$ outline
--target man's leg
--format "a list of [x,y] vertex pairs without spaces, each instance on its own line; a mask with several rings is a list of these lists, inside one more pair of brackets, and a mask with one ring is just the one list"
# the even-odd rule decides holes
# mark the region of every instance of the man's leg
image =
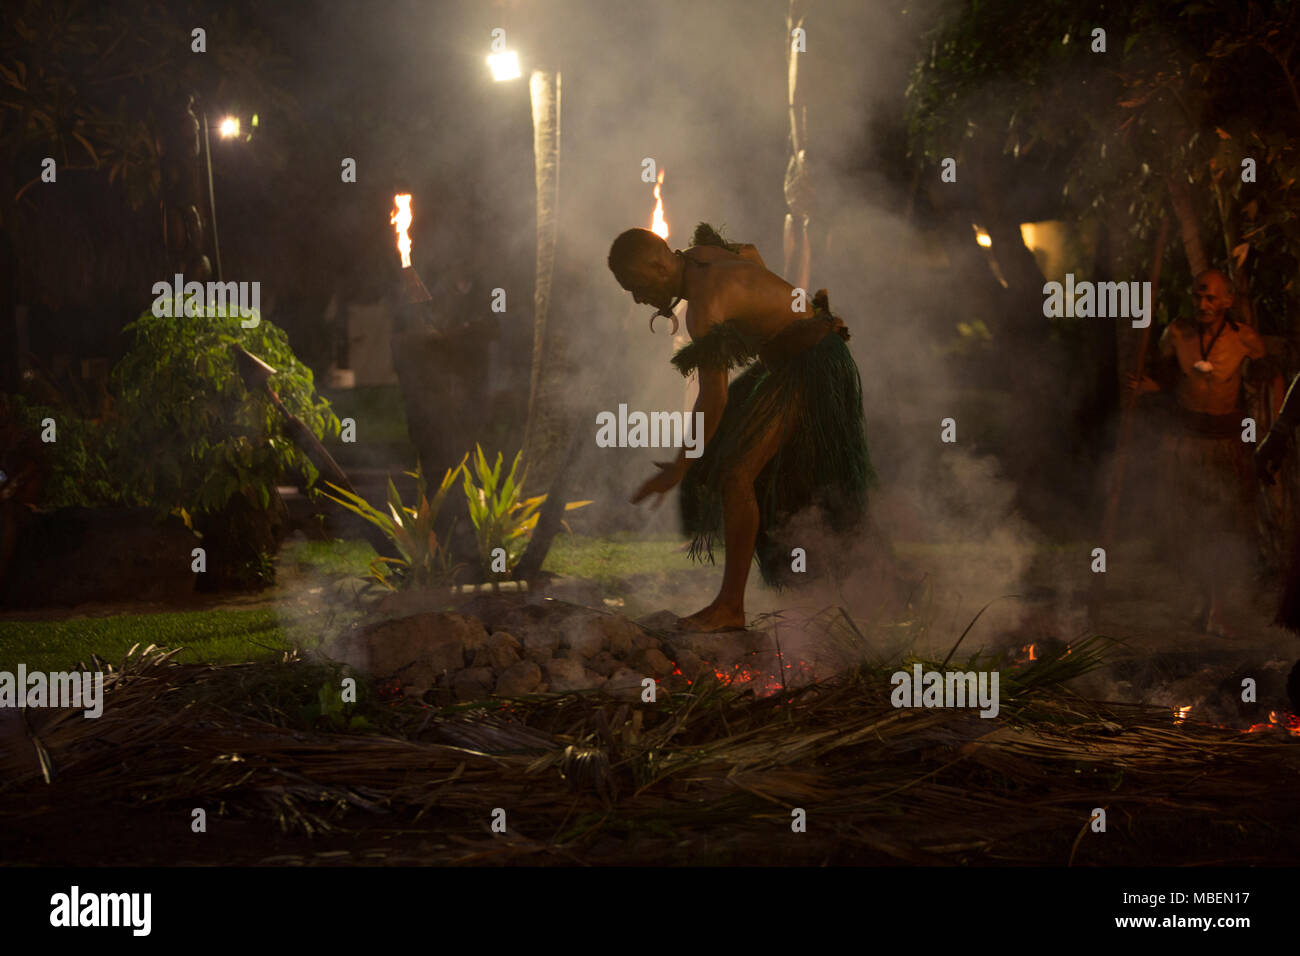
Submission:
[[723,498],[725,551],[723,584],[718,595],[710,605],[685,620],[690,629],[705,631],[744,627],[746,622],[744,611],[744,592],[753,558],[760,521],[760,513],[754,486],[759,474],[779,449],[783,434],[782,421],[772,423],[758,441],[724,477],[722,491]]

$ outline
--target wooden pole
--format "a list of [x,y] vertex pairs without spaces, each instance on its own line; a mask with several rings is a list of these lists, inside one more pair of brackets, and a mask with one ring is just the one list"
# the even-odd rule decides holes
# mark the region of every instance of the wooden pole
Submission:
[[[324,479],[354,494],[358,494],[346,474],[307,425],[298,417],[289,411],[270,384],[270,378],[276,370],[240,345],[233,343],[230,347],[235,357],[238,370],[245,387],[252,391],[262,390],[286,422],[288,435],[309,457]],[[359,527],[363,536],[381,556],[400,558],[400,553],[389,539],[369,522],[360,522]]]

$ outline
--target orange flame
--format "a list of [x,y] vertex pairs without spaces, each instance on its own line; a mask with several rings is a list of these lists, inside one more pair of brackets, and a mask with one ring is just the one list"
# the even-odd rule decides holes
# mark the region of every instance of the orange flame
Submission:
[[664,170],[660,169],[654,189],[656,204],[653,212],[652,223],[650,230],[662,239],[666,240],[669,234],[669,228],[664,215],[661,193],[661,186],[664,180]]
[[390,223],[396,225],[397,237],[397,247],[400,253],[402,268],[411,268],[411,241],[408,234],[408,230],[412,222],[413,216],[410,208],[411,194],[399,194],[394,196],[395,208],[390,218]]

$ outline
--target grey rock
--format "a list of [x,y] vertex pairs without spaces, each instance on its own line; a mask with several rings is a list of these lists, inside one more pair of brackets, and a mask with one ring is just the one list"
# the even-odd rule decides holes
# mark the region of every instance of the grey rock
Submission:
[[493,689],[494,681],[493,672],[488,668],[465,668],[452,677],[452,688],[458,701],[464,702],[478,700],[488,697]]
[[555,659],[545,664],[545,676],[552,693],[563,693],[589,689],[595,684],[584,668],[581,660],[573,658],[567,659]]
[[510,630],[507,620],[518,620],[527,622],[528,617],[522,596],[516,595],[502,595],[489,593],[476,595],[457,607],[457,611],[462,614],[479,618],[490,631]]
[[683,675],[692,682],[696,681],[703,675],[712,673],[712,668],[710,664],[688,649],[679,655],[677,663]]
[[642,692],[642,680],[648,676],[627,668],[622,668],[613,673],[603,687],[603,692],[617,699],[629,701],[639,700]]
[[525,647],[524,652],[524,659],[543,665],[552,659],[552,653],[550,649],[545,647]]
[[591,670],[606,678],[622,665],[609,651],[603,651],[587,662],[586,666]]
[[541,684],[542,674],[538,664],[532,661],[524,660],[510,665],[498,677],[495,693],[499,696],[520,696],[538,691]]
[[495,618],[492,623],[493,630],[505,630],[521,638],[526,634],[538,629],[548,629],[550,620],[554,613],[550,605],[542,604],[522,604]]
[[667,610],[662,610],[644,616],[636,620],[637,624],[647,629],[663,631],[669,631],[678,629],[680,620],[678,616]]
[[659,647],[661,642],[652,635],[644,632],[640,632],[631,638],[634,648],[642,650]]
[[658,678],[664,678],[670,675],[674,669],[673,663],[660,651],[653,647],[644,651],[640,656],[640,666],[651,676]]
[[466,648],[475,648],[488,638],[480,620],[452,613],[435,612],[382,621],[351,633],[333,649],[333,653],[338,659],[381,678],[398,675],[409,692],[421,694],[432,686],[443,672],[460,670],[464,665]]
[[772,648],[770,638],[760,632],[736,630],[716,633],[684,632],[673,636],[668,640],[672,650],[680,654],[689,651],[702,658],[713,660],[738,661],[748,656]]
[[592,658],[608,645],[609,639],[606,630],[605,615],[593,612],[575,614],[563,620],[558,629],[562,635],[561,644],[571,649],[584,658]]
[[512,630],[511,633],[517,635],[523,644],[526,656],[532,656],[536,652],[544,651],[547,657],[554,656],[561,645],[562,633],[548,626],[530,625],[527,630],[522,631]]
[[511,635],[506,632],[498,632],[489,637],[485,643],[477,650],[471,663],[475,667],[490,667],[499,672],[503,671],[520,660],[521,644]]

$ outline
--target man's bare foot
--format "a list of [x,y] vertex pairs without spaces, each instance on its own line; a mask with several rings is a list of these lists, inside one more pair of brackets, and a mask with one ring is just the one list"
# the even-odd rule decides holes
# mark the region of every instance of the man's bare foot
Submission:
[[681,623],[684,630],[704,632],[710,632],[745,628],[745,617],[743,611],[739,610],[722,608],[715,605],[711,605],[686,618],[681,619]]

